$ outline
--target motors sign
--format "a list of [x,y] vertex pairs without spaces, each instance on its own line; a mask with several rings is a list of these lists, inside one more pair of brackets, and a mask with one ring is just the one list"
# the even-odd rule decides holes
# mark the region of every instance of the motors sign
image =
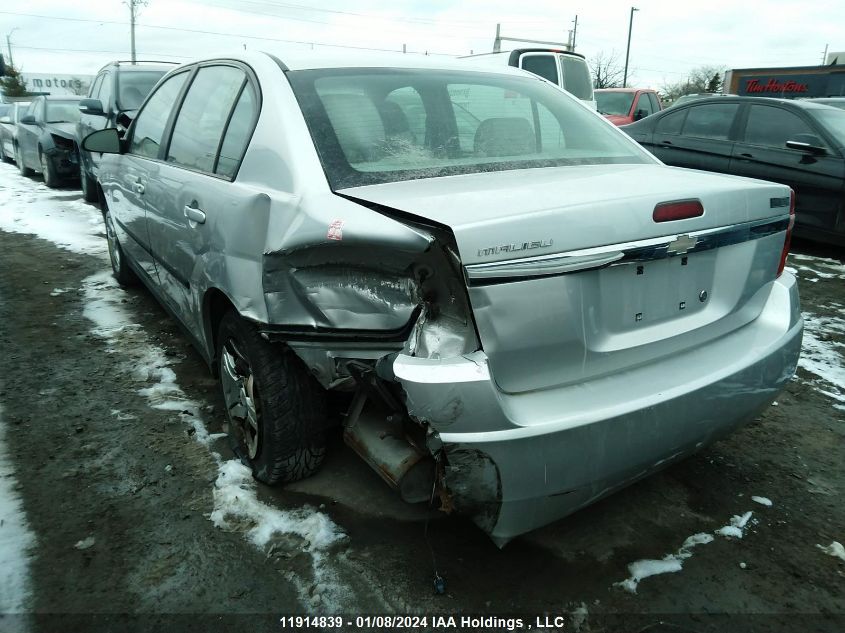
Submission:
[[794,75],[748,75],[741,77],[737,94],[751,96],[789,97],[787,98],[819,96],[824,94],[828,79],[827,75],[813,74],[799,74]]

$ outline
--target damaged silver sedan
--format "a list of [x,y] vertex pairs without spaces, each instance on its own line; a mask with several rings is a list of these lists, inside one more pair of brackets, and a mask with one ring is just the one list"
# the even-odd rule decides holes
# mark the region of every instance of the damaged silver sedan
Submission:
[[105,153],[98,181],[114,274],[122,284],[141,279],[182,324],[220,378],[234,451],[269,485],[313,474],[325,456],[330,391],[347,393],[343,437],[406,501],[431,503],[468,515],[499,544],[570,513],[692,453],[757,416],[793,375],[799,354],[803,324],[795,279],[784,268],[795,204],[789,189],[779,184],[666,167],[603,119],[551,84],[517,69],[475,70],[464,61],[444,62],[406,55],[361,59],[280,59],[262,52],[184,65],[166,75],[146,101],[123,140],[111,129],[86,138],[85,149]]

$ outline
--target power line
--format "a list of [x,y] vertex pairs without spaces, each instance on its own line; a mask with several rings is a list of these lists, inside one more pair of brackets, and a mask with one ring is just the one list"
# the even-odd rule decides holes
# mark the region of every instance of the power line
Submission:
[[[57,48],[17,45],[16,43],[15,48],[31,50],[37,50],[53,52],[72,52],[95,53],[126,54],[126,50],[108,50],[86,49]],[[190,56],[178,55],[170,53],[158,53],[150,52],[149,55],[181,58],[182,59],[191,59],[197,56]]]

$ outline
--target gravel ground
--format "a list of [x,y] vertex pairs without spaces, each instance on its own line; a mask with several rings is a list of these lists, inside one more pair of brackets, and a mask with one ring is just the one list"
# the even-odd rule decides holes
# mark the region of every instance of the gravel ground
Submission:
[[[71,189],[52,191],[0,164],[0,361],[0,443],[1,476],[23,507],[23,515],[0,496],[0,558],[16,555],[24,573],[0,584],[0,613],[21,609],[21,614],[0,616],[0,630],[208,630],[279,630],[281,614],[388,613],[521,615],[535,629],[537,614],[566,631],[842,631],[845,627],[845,561],[819,548],[845,541],[845,381],[841,362],[845,349],[845,267],[837,251],[798,243],[788,264],[798,274],[809,334],[796,379],[759,420],[695,456],[555,524],[497,548],[468,521],[404,505],[334,436],[324,470],[312,480],[285,489],[257,487],[247,479],[222,439],[221,402],[216,383],[177,325],[142,288],[120,289],[111,282],[97,213]],[[3,536],[15,520],[23,520],[33,539],[5,552]],[[630,582],[644,559],[683,569]],[[448,582],[445,596],[433,593],[434,567]]]

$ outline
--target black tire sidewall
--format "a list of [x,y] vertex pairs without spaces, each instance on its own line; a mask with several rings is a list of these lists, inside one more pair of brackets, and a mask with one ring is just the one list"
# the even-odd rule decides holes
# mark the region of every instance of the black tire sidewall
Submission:
[[127,286],[136,285],[138,278],[126,260],[126,255],[121,246],[113,227],[111,230],[114,234],[113,238],[109,239],[109,223],[114,221],[107,207],[103,212],[103,217],[107,234],[107,240],[113,243],[111,246],[118,252],[120,265],[116,267],[114,257],[109,256],[110,262],[112,268],[113,276],[120,285]]
[[224,345],[231,339],[248,361],[258,393],[257,399],[259,442],[256,457],[250,460],[240,432],[226,410],[230,439],[241,447],[242,457],[249,462],[255,478],[267,484],[296,481],[314,473],[321,463],[325,452],[325,437],[324,424],[327,414],[322,390],[300,361],[281,345],[269,343],[261,337],[254,325],[241,318],[236,312],[231,311],[222,318],[218,332],[217,365],[221,369]]
[[58,180],[53,169],[53,165],[51,160],[49,157],[42,153],[39,158],[41,163],[43,180],[46,186],[50,188],[54,188],[58,185]]

